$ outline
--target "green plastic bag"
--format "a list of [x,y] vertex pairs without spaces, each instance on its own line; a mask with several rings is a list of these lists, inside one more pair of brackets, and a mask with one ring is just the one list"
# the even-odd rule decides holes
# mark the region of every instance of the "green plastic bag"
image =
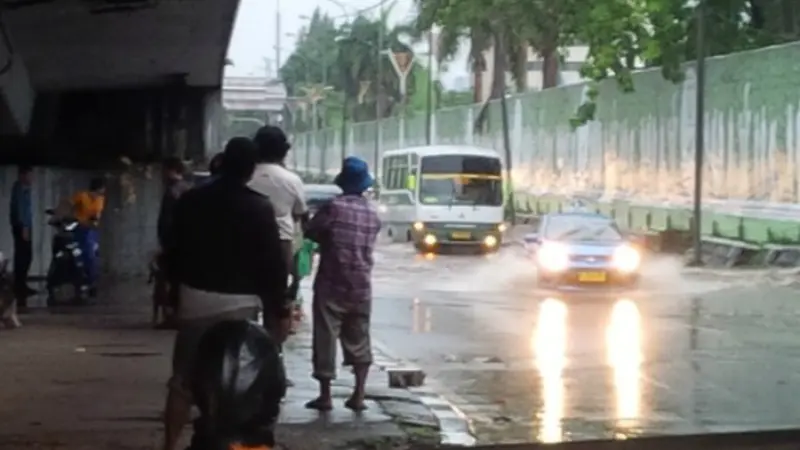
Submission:
[[302,243],[297,251],[297,271],[298,275],[301,279],[310,275],[312,270],[313,258],[317,244],[308,239],[303,239]]

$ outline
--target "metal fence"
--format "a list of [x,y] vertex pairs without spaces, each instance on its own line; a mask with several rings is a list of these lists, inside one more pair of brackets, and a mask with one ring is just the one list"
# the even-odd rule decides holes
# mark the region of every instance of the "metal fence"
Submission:
[[[514,189],[518,197],[537,194],[584,195],[608,199],[622,199],[642,204],[688,204],[692,190],[696,85],[693,69],[688,65],[684,82],[676,85],[663,80],[658,69],[635,74],[636,93],[621,94],[612,81],[601,86],[596,120],[573,131],[568,121],[584,98],[586,86],[579,84],[516,96],[509,99]],[[800,215],[792,206],[800,200],[800,90],[796,89],[800,43],[708,59],[707,68],[705,196],[709,201],[735,208],[747,214],[759,214],[767,210],[795,221]],[[359,155],[374,166],[377,132],[378,152],[425,143],[425,119],[422,115],[406,119],[395,117],[379,122],[358,123],[346,129],[347,155]],[[435,144],[469,144],[502,149],[502,138],[499,105],[493,103],[483,134],[472,133],[478,106],[437,110],[433,119],[433,140]],[[340,130],[323,130],[298,136],[291,164],[311,178],[329,178],[338,168],[342,155]]]

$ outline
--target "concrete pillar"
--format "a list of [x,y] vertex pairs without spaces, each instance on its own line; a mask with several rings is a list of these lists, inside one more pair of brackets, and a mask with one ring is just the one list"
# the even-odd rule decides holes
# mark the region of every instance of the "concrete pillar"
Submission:
[[9,135],[24,135],[28,133],[36,95],[28,75],[27,70],[20,54],[15,51],[13,44],[5,33],[0,33],[0,134]]
[[221,88],[205,93],[204,100],[204,144],[205,156],[210,158],[218,152],[222,151],[224,143],[222,141],[223,124],[225,112],[222,103],[222,93]]

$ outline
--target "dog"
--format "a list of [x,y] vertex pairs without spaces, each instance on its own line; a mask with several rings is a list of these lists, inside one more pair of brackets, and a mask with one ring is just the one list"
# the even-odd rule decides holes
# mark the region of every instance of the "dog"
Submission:
[[1,252],[0,255],[0,322],[5,327],[9,329],[15,329],[20,327],[21,323],[18,318],[17,313],[16,299],[14,293],[12,276],[8,268],[9,262]]

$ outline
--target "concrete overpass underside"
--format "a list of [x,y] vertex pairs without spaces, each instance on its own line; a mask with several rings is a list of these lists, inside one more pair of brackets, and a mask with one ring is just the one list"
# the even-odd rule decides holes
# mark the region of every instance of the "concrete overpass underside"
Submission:
[[[226,52],[239,0],[2,0],[3,39],[0,43],[0,70],[5,59],[10,66],[0,77],[3,109],[1,135],[34,137],[38,144],[56,140],[86,149],[97,146],[75,135],[78,127],[122,131],[112,122],[122,120],[131,128],[159,128],[152,121],[160,115],[171,118],[166,134],[174,135],[189,122],[197,122],[191,111],[210,102],[218,104]],[[167,141],[162,148],[141,149],[143,145],[155,146],[149,142],[137,142],[136,147],[142,156],[155,153],[186,153]],[[187,136],[183,139],[200,143],[207,137],[203,126],[189,127],[194,139]],[[63,118],[79,118],[82,124],[71,123],[71,131],[58,127]]]
[[[50,260],[49,247],[51,232],[42,213],[46,207],[54,205],[84,186],[92,175],[103,174],[110,180],[106,214],[101,228],[102,264],[108,272],[129,275],[144,274],[148,258],[156,248],[155,223],[162,190],[157,173],[146,166],[170,154],[200,160],[207,152],[219,150],[218,124],[222,122],[221,87],[226,53],[239,0],[0,0],[0,147],[0,204],[7,205],[10,188],[16,176],[14,164],[25,163],[36,165],[34,192],[34,261],[32,275],[43,275]],[[8,253],[12,249],[9,227],[0,227],[0,251]],[[127,166],[119,162],[123,155],[139,165]]]

